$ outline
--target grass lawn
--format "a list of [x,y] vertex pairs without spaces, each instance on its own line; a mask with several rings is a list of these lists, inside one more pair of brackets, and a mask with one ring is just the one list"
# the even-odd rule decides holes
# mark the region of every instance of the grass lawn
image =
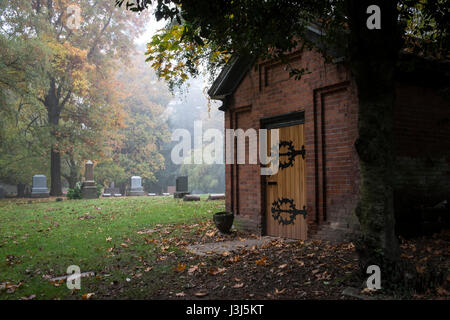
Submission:
[[[334,244],[323,241],[286,241],[275,239],[260,247],[243,248],[233,252],[198,257],[186,249],[188,245],[222,242],[228,240],[243,240],[257,236],[236,230],[226,236],[218,233],[212,221],[212,214],[225,208],[223,201],[205,201],[204,195],[201,202],[187,202],[169,197],[136,197],[57,201],[53,198],[29,201],[28,199],[8,199],[0,201],[0,299],[154,299],[354,299],[342,293],[345,288],[352,287],[366,295],[374,294],[363,290],[364,279],[357,273],[358,263],[353,242]],[[449,299],[450,231],[446,230],[431,237],[401,241],[402,259],[408,262],[418,275],[420,291],[377,291],[376,298],[399,299],[405,298],[422,299]],[[81,290],[69,290],[64,281],[49,281],[54,277],[65,276],[69,265],[78,265],[82,272],[94,272],[95,276],[81,278]],[[429,278],[426,269],[439,270],[438,278]]]
[[[107,198],[92,200],[66,200],[59,202],[49,199],[35,200],[30,204],[25,200],[0,200],[0,283],[8,282],[12,285],[20,284],[19,288],[11,287],[0,291],[0,299],[15,299],[36,295],[36,299],[79,298],[85,293],[101,291],[102,287],[112,283],[125,283],[135,281],[140,278],[146,278],[145,297],[163,284],[163,274],[172,272],[177,259],[168,259],[168,263],[155,263],[166,254],[175,256],[183,253],[178,247],[184,243],[182,239],[186,233],[193,234],[204,231],[210,224],[213,212],[220,211],[223,206],[223,201],[185,202],[168,197],[129,197],[125,198]],[[64,283],[51,283],[47,278],[64,275],[69,265],[78,265],[82,272],[93,271],[97,276],[93,278],[83,278],[80,292],[71,292]],[[130,291],[121,294],[129,298],[140,297],[140,292]],[[171,227],[170,231],[165,231],[164,227]],[[149,274],[151,279],[143,274]]]

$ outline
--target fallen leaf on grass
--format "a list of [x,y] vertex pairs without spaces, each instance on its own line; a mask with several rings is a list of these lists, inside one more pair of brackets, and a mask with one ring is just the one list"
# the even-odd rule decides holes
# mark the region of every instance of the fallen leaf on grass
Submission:
[[195,266],[191,266],[188,270],[188,273],[191,274],[192,274],[196,271],[199,271],[199,266],[197,265],[193,265]]
[[87,294],[83,294],[82,297],[83,300],[88,300],[94,295],[96,294],[94,293],[85,293]]
[[278,267],[278,268],[283,269],[287,267],[287,264],[283,264]]
[[226,268],[212,268],[209,270],[209,274],[214,275],[221,274],[225,272],[226,270]]
[[375,290],[376,292],[376,289],[372,289],[365,287],[367,288],[365,288],[362,290],[361,291],[362,294],[372,294]]
[[240,261],[241,259],[242,258],[238,255],[237,255],[233,257],[231,257],[227,260],[232,263],[236,263]]
[[235,288],[242,288],[244,285],[244,283],[239,283],[237,284],[236,284],[232,287]]
[[180,297],[184,297],[185,295],[185,293],[183,292],[178,292],[180,293],[176,293],[175,296]]
[[230,255],[231,253],[228,251],[224,251],[221,255],[225,257]]
[[187,266],[183,264],[179,264],[172,270],[179,272],[183,272],[186,268]]
[[295,259],[296,264],[300,266],[301,267],[305,265],[305,263],[303,261]]
[[64,283],[64,282],[63,278],[62,280],[58,280],[50,282],[56,287],[62,286],[60,285]]
[[23,284],[20,282],[16,285],[13,284],[8,282],[5,282],[0,284],[0,290],[6,290],[7,293],[12,293]]
[[111,237],[107,237],[106,240],[107,242],[111,242],[112,240],[112,238]]
[[268,262],[267,257],[262,257],[262,258],[256,261],[256,264],[260,266],[264,266],[272,264],[271,262]]
[[285,292],[286,290],[286,288],[281,290],[279,290],[276,288],[275,287],[275,292],[273,293],[277,294],[281,294]]
[[155,244],[159,242],[157,239],[149,239],[144,237],[144,240],[146,244],[155,243]]
[[23,297],[19,298],[22,300],[31,300],[37,297],[35,296],[37,295],[33,294],[27,297]]
[[144,271],[144,272],[148,272],[152,270],[154,268],[152,267],[147,267]]
[[208,293],[207,291],[200,291],[193,294],[197,297],[203,297],[209,294]]

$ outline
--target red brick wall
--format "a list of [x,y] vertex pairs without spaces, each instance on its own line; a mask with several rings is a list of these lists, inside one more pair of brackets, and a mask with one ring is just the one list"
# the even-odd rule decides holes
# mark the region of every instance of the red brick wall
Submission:
[[[325,64],[319,53],[306,51],[302,56],[295,57],[291,62],[293,66],[307,68],[311,73],[303,76],[301,80],[290,79],[284,64],[261,63],[258,70],[251,69],[237,88],[226,112],[225,128],[260,129],[260,118],[302,110],[305,112],[305,147],[307,151],[306,162],[307,200],[308,220],[310,224],[309,231],[313,234],[317,222],[329,221],[336,222],[341,226],[346,226],[358,197],[358,164],[353,145],[356,135],[356,121],[357,117],[355,92],[347,69],[342,65]],[[262,226],[265,202],[263,185],[258,165],[235,165],[226,165],[226,205],[228,210],[234,210],[239,225],[259,233],[263,233]],[[324,171],[323,166],[329,169]]]
[[[230,102],[225,117],[225,128],[259,129],[261,118],[302,110],[305,112],[305,123],[306,173],[308,233],[312,236],[328,239],[333,239],[359,227],[353,212],[359,198],[359,164],[354,145],[357,135],[357,102],[356,89],[348,71],[343,64],[325,64],[319,53],[306,52],[292,59],[291,65],[306,68],[310,73],[305,75],[299,80],[290,79],[284,64],[261,63],[256,71],[253,67],[239,85]],[[424,194],[433,193],[437,198],[450,194],[450,107],[433,89],[402,83],[397,85],[397,98],[395,116],[395,128],[398,163],[396,174],[396,188],[400,190],[419,190]],[[235,212],[237,223],[246,229],[263,234],[264,208],[264,188],[258,165],[235,165],[226,165],[226,208]]]

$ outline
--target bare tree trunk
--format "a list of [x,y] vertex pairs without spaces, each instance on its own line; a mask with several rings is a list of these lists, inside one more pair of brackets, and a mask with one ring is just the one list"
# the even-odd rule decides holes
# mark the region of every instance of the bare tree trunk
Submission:
[[[394,229],[395,225],[393,199],[393,180],[395,160],[395,154],[393,136],[393,126],[395,95],[395,70],[399,48],[401,44],[397,19],[398,15],[395,1],[347,0],[347,6],[350,31],[349,54],[353,75],[357,86],[359,103],[358,132],[358,138],[355,145],[360,161],[360,175],[361,179],[360,200],[356,212],[360,222],[362,234],[357,246],[361,268],[364,273],[369,265],[379,265],[386,272],[386,266],[395,266],[399,258],[399,247]],[[369,16],[366,12],[367,8],[374,4],[381,8],[381,29],[369,29],[366,23]]]
[[25,197],[25,184],[21,183],[20,183],[18,184],[17,185],[17,197],[21,198]]
[[55,196],[61,196],[62,194],[61,173],[61,159],[59,150],[57,150],[52,147],[51,150],[51,186],[50,195]]
[[[57,127],[59,123],[60,115],[62,108],[60,105],[57,95],[55,80],[51,78],[49,91],[46,93],[44,105],[46,106],[48,115],[48,122],[51,127],[50,131],[52,136],[57,140]],[[61,162],[60,151],[53,144],[51,147],[51,166],[50,170],[51,176],[51,184],[50,195],[55,196],[62,196],[61,171]]]

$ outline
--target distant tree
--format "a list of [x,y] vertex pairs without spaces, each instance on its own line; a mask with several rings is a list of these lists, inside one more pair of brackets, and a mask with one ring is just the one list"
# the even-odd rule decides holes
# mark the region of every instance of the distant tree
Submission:
[[95,167],[94,174],[94,178],[96,182],[105,186],[109,185],[113,182],[118,185],[125,185],[130,177],[125,171],[125,169],[121,167],[116,163],[112,161],[102,161]]
[[[63,118],[72,118],[83,114],[83,110],[90,108],[101,108],[101,103],[97,95],[103,90],[108,88],[103,86],[103,80],[107,79],[110,72],[117,66],[114,62],[121,58],[125,61],[132,47],[133,37],[128,36],[134,31],[141,31],[143,26],[139,22],[141,18],[114,9],[114,3],[85,0],[70,1],[66,0],[36,0],[28,1],[13,0],[0,2],[2,17],[0,21],[1,32],[5,37],[40,43],[39,46],[46,49],[48,63],[42,64],[46,69],[42,74],[42,86],[36,90],[36,96],[46,109],[50,134],[51,195],[61,195],[61,156],[64,152],[61,147],[65,144],[61,139],[60,125]],[[69,10],[70,5],[78,5],[80,14],[79,27],[74,23],[77,18],[74,11]],[[27,64],[35,63],[31,61]]]
[[164,169],[164,158],[161,153],[162,144],[170,140],[170,135],[164,115],[166,105],[171,97],[166,85],[158,80],[153,71],[145,62],[145,57],[141,54],[130,57],[135,62],[130,67],[122,68],[115,76],[115,89],[111,88],[112,92],[118,93],[117,102],[121,106],[122,116],[121,125],[116,134],[110,141],[111,150],[107,154],[104,164],[100,163],[95,170],[102,168],[104,174],[110,172],[108,176],[104,175],[104,180],[113,181],[117,183],[126,183],[122,178],[122,171],[126,176],[128,181],[131,176],[138,175],[142,177],[144,182],[156,182],[155,173]]
[[8,38],[0,32],[0,160],[0,181],[18,185],[18,196],[23,196],[25,185],[30,184],[32,175],[39,173],[48,174],[48,161],[46,161],[49,137],[49,132],[46,126],[46,110],[36,98],[36,89],[41,85],[42,73],[46,64],[46,50],[36,41],[25,41],[21,39]]
[[205,193],[223,193],[225,189],[224,166],[220,164],[183,164],[180,169],[179,174],[184,176],[188,176],[189,190],[190,191]]

